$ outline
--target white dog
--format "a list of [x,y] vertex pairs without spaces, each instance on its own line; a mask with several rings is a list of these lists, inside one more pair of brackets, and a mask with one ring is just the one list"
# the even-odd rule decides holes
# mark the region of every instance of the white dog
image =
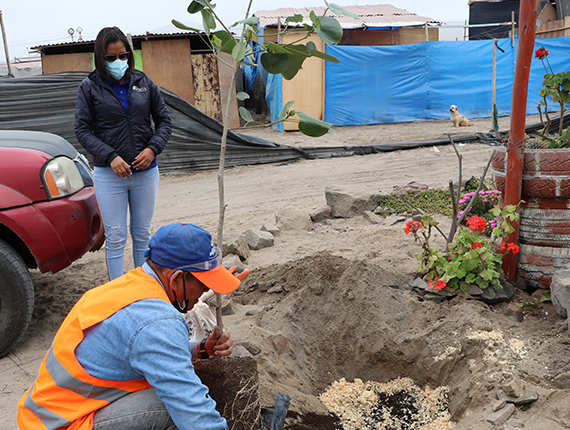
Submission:
[[454,127],[463,126],[473,126],[473,122],[472,124],[464,115],[459,114],[458,109],[456,105],[451,105],[449,109],[451,122],[452,122]]

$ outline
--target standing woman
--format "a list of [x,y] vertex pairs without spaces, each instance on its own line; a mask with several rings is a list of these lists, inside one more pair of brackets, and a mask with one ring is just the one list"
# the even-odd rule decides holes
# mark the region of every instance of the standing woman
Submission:
[[[127,207],[130,213],[130,229],[135,267],[142,266],[145,260],[144,253],[148,246],[159,178],[156,156],[162,152],[171,134],[171,121],[159,89],[149,77],[135,68],[134,54],[124,34],[118,27],[107,27],[100,31],[94,44],[95,69],[79,86],[75,118],[75,133],[79,143],[92,155],[95,191],[102,215],[106,237],[106,258],[109,280],[114,279],[124,274],[124,250],[127,240]],[[154,123],[154,132],[151,123],[151,116]]]

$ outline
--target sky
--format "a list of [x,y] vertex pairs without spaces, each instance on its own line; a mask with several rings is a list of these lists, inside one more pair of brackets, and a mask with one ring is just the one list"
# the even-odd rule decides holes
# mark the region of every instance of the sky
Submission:
[[[200,15],[189,15],[186,9],[192,0],[137,0],[130,2],[123,2],[107,0],[90,1],[74,0],[5,0],[0,3],[11,61],[16,57],[28,57],[28,49],[35,46],[71,42],[71,38],[67,31],[71,28],[75,30],[74,41],[78,40],[79,35],[76,29],[81,28],[83,40],[94,40],[99,30],[104,27],[117,26],[127,33],[138,35],[148,32],[166,33],[179,31],[170,23],[173,18],[190,26],[198,26],[202,29]],[[384,0],[380,1],[366,0],[334,0],[330,2],[342,5],[390,4],[414,13],[448,23],[453,22],[464,22],[468,17],[468,0]],[[214,0],[216,11],[225,23],[230,25],[244,17],[249,0]],[[324,0],[290,0],[286,2],[277,2],[273,0],[253,0],[251,12],[284,7],[324,6]],[[0,64],[6,63],[4,44],[0,38]]]

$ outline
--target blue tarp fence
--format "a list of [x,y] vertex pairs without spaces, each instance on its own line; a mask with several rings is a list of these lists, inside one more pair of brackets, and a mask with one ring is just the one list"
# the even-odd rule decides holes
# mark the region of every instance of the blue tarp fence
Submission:
[[[427,42],[407,45],[389,46],[326,46],[326,53],[340,60],[339,65],[327,61],[325,75],[325,107],[324,120],[338,126],[363,125],[449,119],[449,107],[453,104],[458,106],[460,112],[470,118],[492,117],[492,86],[493,40]],[[498,39],[496,74],[496,105],[500,116],[510,115],[512,99],[512,89],[518,41],[512,46],[511,39]],[[548,59],[555,73],[570,71],[570,37],[536,39],[535,50],[544,45],[549,52]],[[545,70],[540,60],[532,58],[527,105],[527,114],[536,114],[540,91]],[[282,108],[281,85],[271,85],[271,94],[267,93],[268,103],[273,117]],[[558,105],[551,102],[548,107],[556,112]]]

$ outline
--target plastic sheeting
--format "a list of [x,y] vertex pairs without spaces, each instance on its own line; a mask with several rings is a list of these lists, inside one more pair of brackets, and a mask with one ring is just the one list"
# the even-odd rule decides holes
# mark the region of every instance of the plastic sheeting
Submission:
[[[65,137],[79,152],[91,158],[77,142],[74,131],[74,120],[77,91],[79,84],[88,74],[81,72],[65,72],[25,78],[0,78],[0,129],[13,130],[29,130],[49,132]],[[218,168],[222,130],[222,124],[201,112],[189,103],[167,90],[161,89],[166,104],[173,122],[172,135],[164,151],[159,157],[159,164],[162,172],[177,171],[192,171]],[[260,138],[238,134],[230,131],[228,135],[226,161],[226,167],[253,164],[279,162],[311,157],[307,152],[302,149],[280,145]]]
[[[325,76],[325,120],[336,126],[363,125],[449,119],[449,105],[458,105],[460,113],[470,118],[492,117],[492,78],[493,40],[477,40],[461,42],[427,42],[416,44],[392,46],[326,46],[326,52],[340,60],[339,64],[327,62]],[[518,43],[513,47],[510,39],[498,39],[496,75],[496,104],[500,116],[510,115],[515,62]],[[535,49],[545,46],[550,53],[548,58],[555,72],[567,71],[570,57],[570,37],[536,39]],[[527,106],[528,115],[537,113],[537,106],[540,100],[539,94],[545,69],[539,59],[532,59]],[[281,95],[281,76],[270,76],[271,82],[267,87],[267,99],[274,121],[282,106]],[[551,103],[549,108],[556,110],[558,106]]]

